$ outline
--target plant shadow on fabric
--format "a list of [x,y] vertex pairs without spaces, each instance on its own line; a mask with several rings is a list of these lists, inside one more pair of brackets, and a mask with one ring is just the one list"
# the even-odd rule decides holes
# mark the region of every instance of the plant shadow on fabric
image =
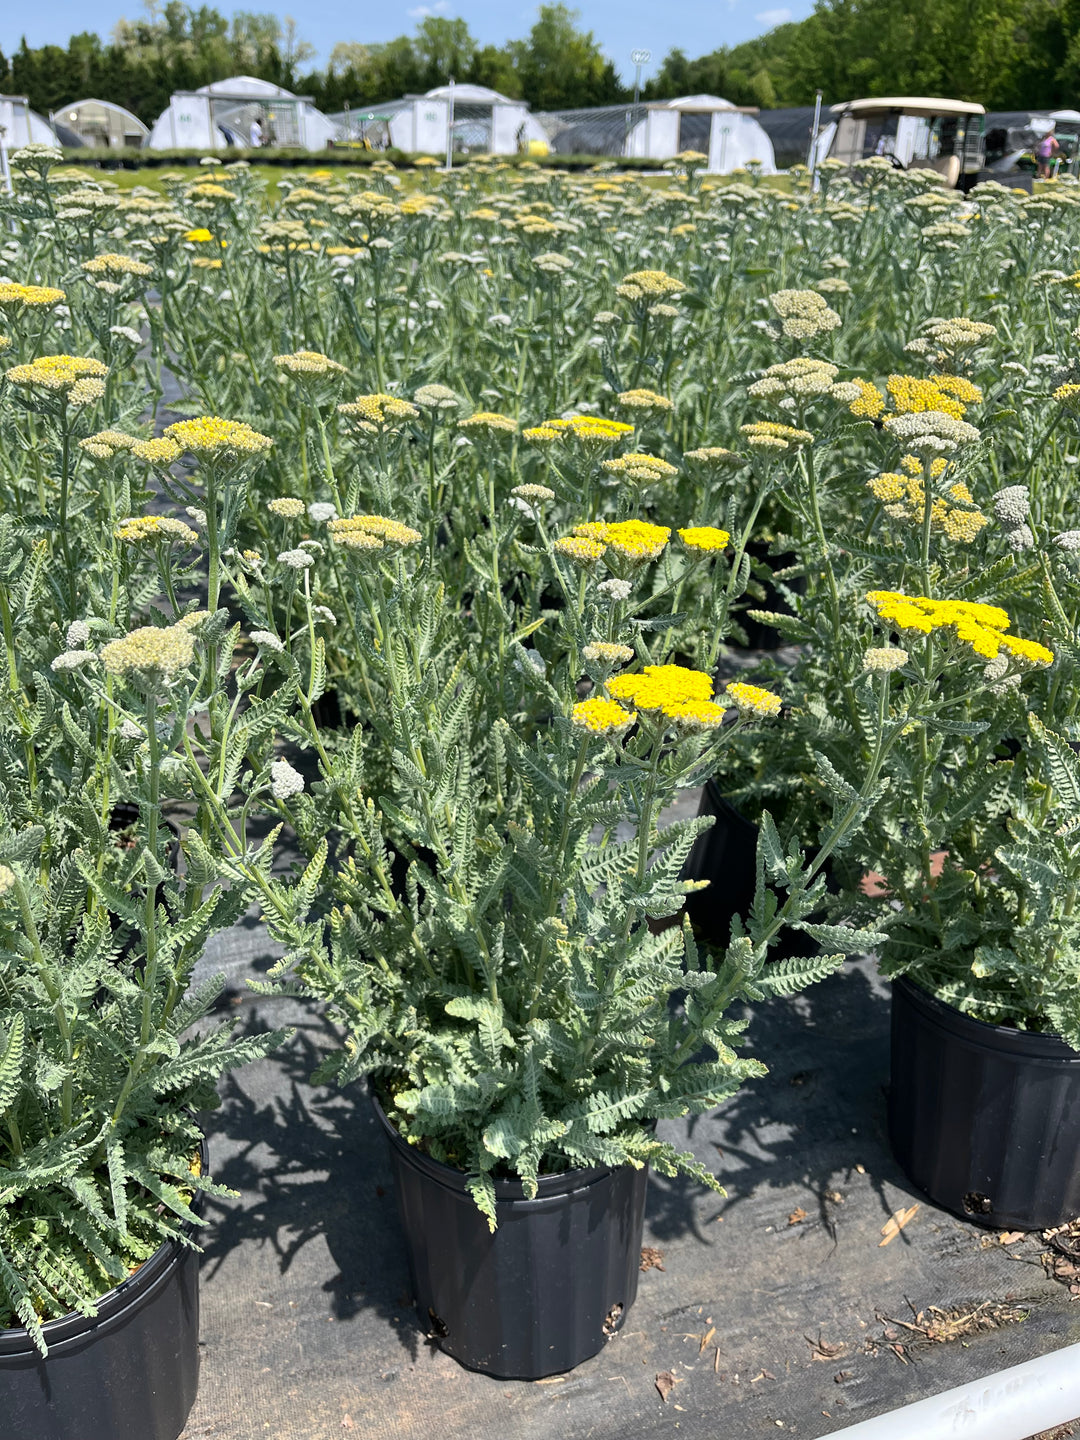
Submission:
[[[272,1245],[282,1274],[308,1263],[308,1279],[314,1286],[326,1267],[316,1258],[303,1259],[308,1245],[324,1236],[336,1273],[322,1285],[335,1320],[351,1320],[364,1310],[375,1310],[393,1329],[413,1361],[419,1356],[422,1338],[412,1311],[406,1256],[399,1229],[386,1146],[365,1095],[358,1086],[345,1091],[309,1088],[309,1078],[335,1037],[320,1017],[296,1006],[297,1034],[278,1056],[270,1083],[223,1086],[223,1107],[209,1121],[211,1147],[226,1141],[239,1148],[215,1170],[221,1182],[242,1193],[244,1201],[217,1203],[207,1213],[213,1224],[203,1261],[205,1278],[211,1279],[230,1253],[252,1239]],[[241,1033],[258,1033],[264,1021],[253,1011]]]
[[719,1213],[729,1216],[761,1186],[786,1192],[834,1234],[835,1212],[828,1198],[863,1165],[886,1218],[896,1206],[885,1193],[885,1185],[914,1193],[890,1153],[886,1122],[889,1039],[889,1000],[873,979],[872,961],[849,962],[844,972],[795,997],[779,998],[755,1010],[749,1029],[749,1052],[768,1067],[769,1073],[744,1088],[716,1111],[690,1119],[683,1139],[724,1184],[729,1197],[718,1204],[703,1188],[681,1177],[673,1181],[651,1175],[646,1217],[648,1231],[661,1243],[693,1234],[702,1244],[712,1244],[708,1223]]

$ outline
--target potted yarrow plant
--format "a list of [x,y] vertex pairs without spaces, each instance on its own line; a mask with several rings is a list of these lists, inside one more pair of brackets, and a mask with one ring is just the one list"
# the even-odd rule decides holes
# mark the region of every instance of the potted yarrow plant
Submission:
[[[798,437],[775,422],[743,426],[748,445],[786,443],[798,453],[775,461],[791,476],[781,495],[807,571],[806,593],[788,595],[793,615],[770,617],[800,649],[781,692],[790,703],[786,725],[749,736],[726,754],[728,793],[751,806],[787,802],[781,824],[811,838],[829,812],[813,757],[823,753],[841,774],[872,751],[881,718],[868,688],[890,674],[886,716],[902,706],[913,718],[896,748],[891,784],[833,874],[833,917],[855,918],[888,936],[878,955],[894,983],[890,1127],[897,1156],[917,1185],[958,1214],[1012,1228],[1058,1223],[1080,1210],[1080,1146],[1062,1129],[1080,1097],[1072,931],[1074,787],[1072,671],[1076,629],[1068,596],[1076,581],[1073,532],[1050,539],[1051,498],[1014,484],[986,492],[985,438],[974,423],[985,395],[969,376],[975,352],[994,340],[992,326],[959,319],[935,322],[907,348],[931,358],[934,375],[892,375],[881,385],[839,378],[833,365],[807,359],[770,366],[750,388],[751,396],[781,405],[804,430]],[[882,647],[880,628],[898,638]]]
[[[1040,643],[1012,635],[1009,613],[988,604],[874,592],[870,602],[885,625],[898,630],[910,652],[898,675],[925,695],[918,741],[905,747],[889,799],[871,819],[863,844],[875,874],[862,887],[856,908],[889,938],[880,951],[882,969],[893,981],[890,1131],[895,1154],[916,1184],[952,1212],[991,1226],[1030,1229],[1060,1224],[1080,1210],[1080,1137],[1072,1117],[1080,1100],[1080,991],[1076,982],[1074,897],[1080,866],[1075,836],[1080,770],[1069,744],[1038,717],[1040,676],[1032,676],[1029,694],[1017,687],[1029,672],[1050,666],[1054,654]],[[937,725],[936,706],[943,689],[974,689],[962,723]]]
[[[1072,956],[1071,840],[1075,761],[1067,742],[1072,629],[1054,586],[1068,551],[1048,545],[1040,558],[1024,486],[1010,486],[984,497],[977,491],[983,438],[962,412],[981,401],[981,391],[962,376],[945,373],[928,380],[892,375],[884,393],[867,384],[854,408],[875,420],[887,465],[863,481],[873,507],[864,536],[842,533],[829,559],[848,609],[861,619],[866,666],[893,668],[894,701],[904,700],[913,716],[909,733],[897,750],[889,793],[874,810],[838,876],[837,912],[871,924],[888,938],[878,951],[883,971],[893,982],[890,1130],[897,1157],[915,1183],[946,1208],[983,1223],[1021,1229],[1058,1223],[1080,1209],[1080,1145],[1068,1141],[1061,1128],[1080,1095],[1080,1064]],[[852,679],[860,649],[821,621],[827,606],[803,612],[819,642],[798,668],[817,675],[818,700],[802,726],[840,767],[872,726]],[[875,628],[893,638],[885,648],[872,644]]]
[[[0,601],[7,676],[0,693],[0,1234],[0,1436],[5,1440],[177,1440],[198,1385],[198,1233],[204,1194],[228,1194],[212,1181],[198,1113],[217,1104],[215,1082],[224,1070],[266,1053],[282,1034],[231,1040],[232,1023],[205,1018],[225,984],[221,975],[192,987],[193,970],[209,937],[238,918],[248,902],[242,869],[202,839],[204,770],[228,787],[241,757],[222,723],[221,681],[207,658],[222,637],[226,618],[196,611],[120,632],[98,613],[63,627],[50,618],[53,602],[67,603],[66,586],[51,588],[39,550],[0,522]],[[190,822],[177,868],[177,830],[165,821],[170,810]],[[190,720],[209,711],[213,724],[202,741]]]
[[[809,863],[764,821],[754,910],[723,953],[700,953],[687,926],[668,926],[688,892],[680,868],[706,818],[659,826],[664,807],[714,768],[718,751],[745,727],[778,723],[776,696],[736,682],[717,698],[708,672],[649,661],[645,640],[664,630],[635,624],[635,605],[650,603],[650,570],[670,532],[637,523],[547,542],[551,579],[567,596],[559,627],[526,647],[512,613],[454,606],[415,541],[351,547],[345,561],[358,568],[357,633],[374,623],[380,643],[362,643],[379,707],[331,759],[310,724],[310,695],[302,695],[293,733],[317,752],[322,780],[282,803],[311,859],[298,884],[271,879],[268,925],[289,950],[278,969],[284,983],[327,1004],[345,1039],[320,1072],[344,1084],[367,1075],[393,1159],[420,1323],[437,1344],[468,1366],[504,1377],[535,1378],[572,1368],[621,1327],[636,1291],[647,1166],[716,1187],[714,1176],[656,1132],[657,1122],[713,1107],[762,1067],[735,1051],[746,1021],[730,1013],[737,1001],[796,991],[868,943],[866,936],[804,920],[822,901],[821,860],[861,819],[881,780],[872,766],[861,789],[844,790],[821,854]],[[786,923],[806,925],[828,952],[814,959],[765,964],[770,943]],[[333,897],[329,921],[307,914],[321,886]],[[368,792],[366,746],[380,791]],[[381,518],[366,534],[394,534]],[[789,891],[782,905],[769,882]]]

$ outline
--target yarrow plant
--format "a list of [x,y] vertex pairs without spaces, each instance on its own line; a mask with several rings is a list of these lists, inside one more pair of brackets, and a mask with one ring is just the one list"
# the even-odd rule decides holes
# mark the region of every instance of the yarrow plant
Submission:
[[[735,1053],[735,1006],[830,972],[840,951],[873,944],[886,965],[982,1017],[1079,1036],[1073,919],[1078,556],[1073,476],[1080,402],[1076,215],[1068,204],[976,186],[964,213],[928,174],[825,163],[818,192],[797,174],[791,195],[750,174],[713,188],[692,153],[663,191],[634,176],[465,168],[398,187],[384,165],[332,178],[294,174],[271,196],[255,171],[212,164],[150,196],[67,174],[56,153],[32,147],[15,157],[16,196],[2,198],[0,505],[17,552],[0,624],[12,665],[5,743],[34,813],[10,783],[11,835],[61,824],[78,769],[99,824],[65,818],[64,837],[1,859],[41,913],[85,889],[93,916],[136,897],[141,950],[124,984],[145,973],[146,896],[164,884],[164,930],[193,934],[219,880],[259,897],[290,955],[284,970],[332,1011],[344,1039],[327,1072],[344,1081],[366,1072],[402,1134],[467,1170],[485,1207],[494,1175],[536,1176],[598,1157],[676,1167],[651,1121],[716,1103],[754,1068]],[[688,895],[681,866],[701,823],[660,827],[667,801],[708,778],[760,829],[760,885],[719,953],[672,924]],[[261,808],[298,834],[306,868],[289,882],[255,863],[246,825]],[[147,813],[152,744],[159,744],[160,802],[201,806],[177,875]],[[66,857],[100,839],[118,796],[140,806],[133,869],[104,843],[98,889]],[[799,968],[765,963],[777,925],[810,927],[823,955]],[[92,1150],[95,1202],[117,1224],[112,1182]],[[12,952],[29,967],[18,899],[7,901]],[[57,971],[60,920],[34,918]],[[195,1137],[179,1130],[172,1171],[189,1162]],[[168,732],[151,742],[149,696]]]

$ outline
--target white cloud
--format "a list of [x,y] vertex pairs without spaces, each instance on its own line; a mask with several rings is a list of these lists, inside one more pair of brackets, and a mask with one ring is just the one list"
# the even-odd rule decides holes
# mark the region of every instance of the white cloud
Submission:
[[407,14],[411,18],[418,20],[443,14],[449,9],[448,0],[436,0],[435,4],[431,6],[424,5],[408,10]]
[[759,22],[769,27],[774,27],[785,23],[791,20],[793,12],[787,8],[776,8],[757,13],[755,19]]

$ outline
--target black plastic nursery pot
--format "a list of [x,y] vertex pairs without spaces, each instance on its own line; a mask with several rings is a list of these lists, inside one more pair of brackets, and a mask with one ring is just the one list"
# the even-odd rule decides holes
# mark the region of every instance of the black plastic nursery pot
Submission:
[[622,1325],[637,1291],[648,1170],[598,1167],[540,1178],[537,1198],[526,1200],[520,1181],[496,1180],[497,1229],[493,1234],[465,1187],[466,1174],[427,1156],[403,1140],[375,1100],[375,1110],[387,1136],[416,1303],[422,1327],[435,1343],[466,1367],[500,1378],[534,1380],[570,1370],[596,1353]]
[[[683,880],[709,880],[707,888],[688,894],[685,907],[697,937],[711,945],[725,947],[731,939],[731,921],[735,914],[747,918],[753,902],[756,888],[756,855],[759,827],[744,816],[725,798],[715,780],[709,780],[703,789],[698,815],[714,815],[714,825],[697,837],[682,873]],[[820,946],[806,933],[789,929],[782,931],[770,953],[773,959],[817,954]]]
[[74,1313],[44,1325],[48,1356],[40,1356],[24,1328],[0,1330],[0,1440],[178,1440],[196,1398],[199,1373],[199,1253],[174,1241],[164,1244],[126,1280],[101,1297],[94,1320]]
[[698,814],[714,816],[714,825],[697,837],[683,870],[683,879],[709,881],[708,888],[687,895],[686,909],[696,933],[710,944],[725,946],[730,939],[730,921],[735,914],[746,915],[753,901],[756,883],[756,852],[758,828],[727,801],[714,780],[709,780],[703,789]]
[[889,1129],[894,1155],[911,1180],[937,1204],[962,1217],[990,1227],[1020,1230],[1051,1228],[1080,1216],[1080,1055],[1055,1036],[992,1025],[959,1012],[902,977],[892,984],[891,1079],[889,1098]]
[[[738,623],[746,633],[746,649],[771,651],[781,648],[787,641],[778,629],[752,617],[743,610],[737,614]],[[745,551],[752,561],[765,565],[774,572],[786,569],[797,564],[799,559],[795,552],[771,554],[769,541],[749,541]],[[750,600],[745,609],[763,610],[783,615],[790,615],[794,613],[790,605],[773,583],[761,580],[765,593],[762,601]],[[806,579],[799,575],[786,582],[787,588],[798,594],[805,593]]]

